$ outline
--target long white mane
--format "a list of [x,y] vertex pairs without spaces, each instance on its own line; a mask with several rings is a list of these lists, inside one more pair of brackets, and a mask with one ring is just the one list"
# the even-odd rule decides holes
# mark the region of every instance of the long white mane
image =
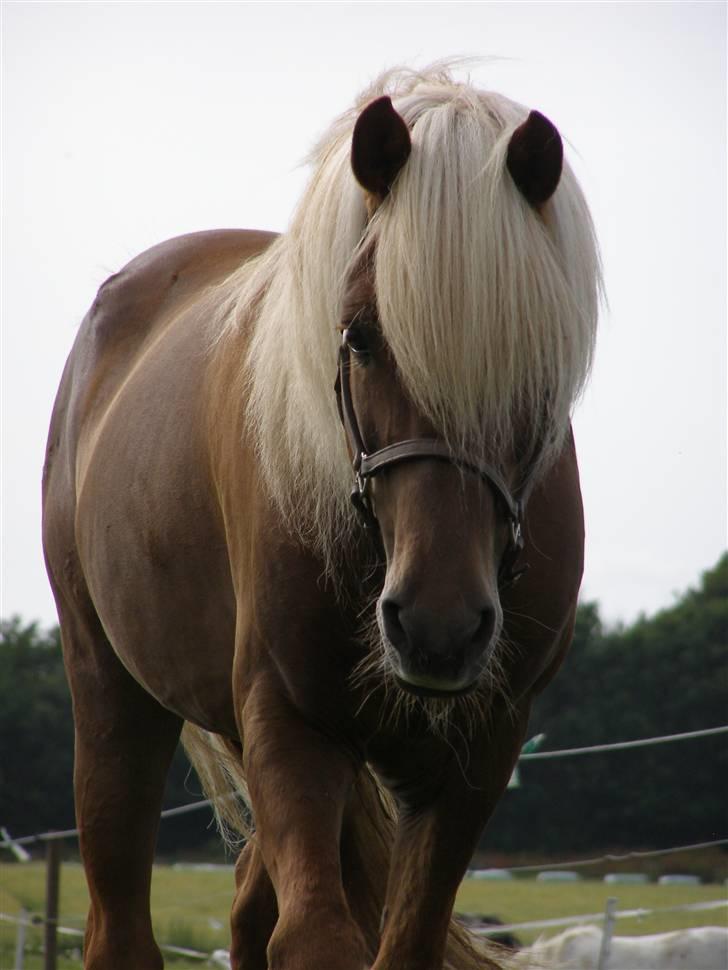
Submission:
[[[556,192],[539,215],[519,193],[505,166],[509,138],[529,110],[501,96],[455,82],[447,71],[436,68],[426,72],[396,71],[381,76],[331,128],[312,153],[313,175],[289,228],[256,263],[242,268],[231,282],[234,294],[227,308],[226,334],[254,319],[254,331],[247,360],[247,411],[270,494],[291,526],[324,553],[328,562],[349,533],[351,468],[333,394],[344,284],[362,247],[375,241],[376,292],[382,329],[409,395],[455,449],[496,463],[539,454],[528,475],[537,479],[558,454],[568,430],[571,409],[588,376],[595,338],[600,286],[599,260],[592,224],[581,190],[567,163]],[[353,125],[363,105],[386,93],[411,130],[412,152],[385,202],[368,222],[363,195],[351,172],[349,158]]]

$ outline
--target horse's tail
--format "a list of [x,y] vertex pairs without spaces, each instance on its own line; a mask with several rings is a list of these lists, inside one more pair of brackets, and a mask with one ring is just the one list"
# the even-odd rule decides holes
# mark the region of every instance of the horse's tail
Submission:
[[225,843],[231,850],[240,849],[240,840],[249,838],[252,833],[251,818],[247,807],[249,803],[247,784],[243,768],[240,748],[227,739],[186,722],[183,727],[181,738],[185,751],[200,780],[205,795],[211,801],[217,825]]
[[[349,798],[344,815],[341,843],[342,869],[346,893],[353,915],[363,932],[372,959],[377,952],[395,829],[396,808],[391,798],[368,769],[364,769],[360,774]],[[187,723],[183,729],[182,741],[188,756],[199,777],[206,795],[211,799],[220,831],[229,847],[239,847],[239,836],[250,838],[253,830],[247,804],[248,793],[239,748],[231,742]],[[502,947],[480,941],[454,918],[450,924],[446,949],[445,970],[503,970],[512,965]]]

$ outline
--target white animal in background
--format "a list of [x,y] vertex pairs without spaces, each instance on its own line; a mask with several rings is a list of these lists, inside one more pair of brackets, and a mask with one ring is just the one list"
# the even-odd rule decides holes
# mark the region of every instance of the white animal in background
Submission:
[[[610,942],[608,957],[602,970],[728,970],[728,929],[713,926],[674,931],[662,934],[627,937],[613,936]],[[597,970],[602,940],[602,930],[595,926],[583,926],[570,929],[548,940],[540,940],[518,954],[517,966],[533,970]]]
[[231,966],[229,953],[225,950],[221,949],[217,949],[212,954],[208,962],[208,966],[223,968],[223,970],[230,970]]

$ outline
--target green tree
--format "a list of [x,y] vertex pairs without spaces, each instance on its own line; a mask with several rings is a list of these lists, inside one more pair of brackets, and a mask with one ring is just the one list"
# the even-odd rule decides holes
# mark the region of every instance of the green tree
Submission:
[[[0,623],[0,822],[16,837],[50,830],[73,828],[75,824],[72,787],[74,735],[71,700],[64,669],[58,627],[43,632],[36,623],[25,624],[16,617]],[[159,848],[161,852],[172,853],[184,848],[193,848],[214,839],[211,811],[200,811],[164,821],[160,828]],[[201,786],[180,746],[170,769],[164,803],[165,808],[193,802],[201,796]]]
[[73,732],[70,698],[61,660],[59,630],[41,631],[36,623],[24,624],[18,617],[0,622],[0,822],[17,836],[50,829],[72,827],[74,819],[72,789]]
[[[702,577],[697,589],[686,592],[673,606],[623,629],[604,630],[596,604],[583,604],[579,609],[573,646],[559,674],[534,705],[530,733],[547,733],[547,749],[574,747],[676,733],[723,725],[728,711],[728,553]],[[520,770],[522,786],[504,798],[482,845],[509,850],[552,851],[581,851],[602,847],[659,847],[726,837],[725,807],[728,796],[728,750],[724,735],[632,750],[524,763]]]

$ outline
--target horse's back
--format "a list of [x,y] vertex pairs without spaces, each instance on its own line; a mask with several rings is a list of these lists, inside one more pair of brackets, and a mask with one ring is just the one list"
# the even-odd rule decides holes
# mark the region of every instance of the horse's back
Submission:
[[[211,317],[219,300],[213,288],[269,243],[273,234],[228,230],[185,235],[145,252],[104,283],[81,326],[61,381],[51,424],[44,473],[44,545],[51,579],[60,609],[95,609],[113,646],[129,671],[161,701],[194,720],[207,721],[203,712],[179,702],[195,680],[210,680],[207,696],[221,695],[211,707],[226,707],[234,609],[225,539],[206,453],[205,400]],[[190,651],[204,639],[210,649],[205,673],[193,662],[187,665],[189,688],[170,685],[162,670],[173,660],[171,651]],[[215,651],[215,641],[230,641],[230,645]]]

